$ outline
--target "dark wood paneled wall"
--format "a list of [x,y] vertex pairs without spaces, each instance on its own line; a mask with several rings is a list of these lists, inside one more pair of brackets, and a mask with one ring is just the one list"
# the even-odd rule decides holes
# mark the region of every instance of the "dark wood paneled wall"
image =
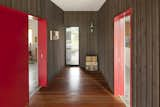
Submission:
[[128,9],[129,8],[133,8],[133,17],[132,24],[133,36],[133,40],[132,59],[133,59],[132,63],[133,89],[133,107],[159,107],[159,54],[160,56],[159,49],[159,29],[160,31],[159,24],[159,18],[160,20],[159,13],[159,0],[147,0],[149,1],[143,0],[107,0],[103,7],[102,7],[98,13],[98,49],[100,64],[101,64],[100,69],[103,73],[109,85],[113,92],[114,86],[114,62],[113,64],[114,58],[114,47],[113,49],[114,43],[114,25],[113,18],[120,13]]
[[[108,75],[106,74],[110,72],[105,72],[105,56],[106,58],[105,53],[105,45],[108,40],[109,39],[105,39],[105,31],[106,31],[108,27],[106,28],[105,22],[106,18],[105,20],[106,5],[104,5],[98,13],[97,16],[97,34],[98,38],[97,39],[98,47],[98,51],[99,65],[99,70],[102,71],[103,75]],[[108,81],[109,77],[108,77],[106,78],[105,78],[109,85],[109,83],[113,83]],[[108,65],[107,62],[106,65]],[[112,87],[111,84],[110,87]],[[107,47],[106,49],[108,49]],[[113,76],[112,74],[111,76]]]
[[42,17],[43,13],[42,14],[41,8],[42,10],[45,9],[41,7],[44,7],[45,4],[41,3],[44,1],[42,0],[0,0],[0,4],[8,7],[23,11],[27,13],[32,14],[32,15]]
[[[48,30],[48,40],[47,45],[48,54],[47,59],[48,59],[47,63],[48,73],[48,81],[50,81],[57,72],[61,70],[64,66],[65,65],[64,50],[64,30],[62,29],[64,21],[63,11],[53,3],[49,0],[0,0],[0,5],[2,5],[22,11],[34,16],[38,16],[39,17],[44,18],[47,20]],[[60,32],[60,40],[56,41],[50,41],[49,38],[49,31],[51,30],[59,30]]]
[[[62,10],[49,0],[44,0],[45,8],[45,15],[48,22],[48,81],[50,82],[53,78],[53,76],[59,72],[65,65],[65,51],[63,50],[65,50],[64,46],[65,47],[64,35],[64,31],[63,27],[64,23],[64,14]],[[50,41],[49,38],[49,31],[51,30],[56,30],[60,31],[60,39],[55,41]]]
[[[71,26],[76,26],[80,28],[80,65],[81,67],[85,67],[85,56],[90,54],[95,55],[97,54],[97,38],[96,23],[97,25],[96,20],[97,16],[96,12],[64,12],[64,24],[66,27]],[[91,22],[94,22],[95,26],[94,31],[92,34],[90,31],[90,26]]]
[[64,65],[64,29],[60,28],[63,26],[63,21],[65,22],[65,26],[80,26],[80,64],[83,68],[85,64],[85,55],[90,54],[97,54],[97,50],[99,57],[100,69],[103,73],[112,91],[113,91],[114,87],[113,82],[113,73],[114,69],[113,64],[113,59],[114,55],[113,48],[114,41],[113,40],[114,30],[113,17],[129,8],[133,8],[134,13],[133,16],[133,51],[132,53],[133,61],[132,69],[133,73],[133,95],[134,107],[159,107],[159,40],[160,42],[159,35],[159,18],[160,20],[159,13],[159,0],[107,0],[107,1],[98,13],[98,19],[96,25],[98,32],[90,33],[89,28],[90,21],[96,20],[97,16],[95,12],[64,12],[64,20],[63,19],[63,11],[60,9],[49,0],[0,0],[0,4],[26,12],[35,16],[40,16],[38,17],[46,18],[48,23],[48,34],[50,30],[60,30],[61,39],[57,41],[48,41],[48,74],[49,80],[52,79],[53,75],[61,69]]

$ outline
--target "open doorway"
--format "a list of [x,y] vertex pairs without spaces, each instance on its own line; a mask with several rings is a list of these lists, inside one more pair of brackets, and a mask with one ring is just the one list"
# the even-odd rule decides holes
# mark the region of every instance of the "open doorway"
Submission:
[[30,97],[38,90],[39,86],[38,79],[39,81],[38,76],[38,20],[37,20],[31,16],[29,16],[28,19],[28,46],[29,50],[28,48],[29,52],[29,95]]
[[29,93],[30,99],[32,95],[39,90],[39,88],[48,86],[47,85],[47,23],[45,19],[38,18],[30,15],[28,17],[28,53],[29,57],[28,61],[29,75]]
[[124,96],[122,96],[122,98],[127,106],[128,107],[129,107],[130,103],[130,89],[131,91],[130,87],[131,89],[130,85],[132,84],[130,84],[131,76],[130,78],[131,72],[131,25],[130,27],[131,23],[131,16],[126,16],[125,19],[125,40],[124,38],[125,42],[125,44],[124,48],[125,46],[124,53],[124,60],[125,58],[124,63],[125,68],[124,71]]
[[67,28],[66,29],[66,65],[72,66],[76,66],[79,65],[79,27],[69,27]]
[[40,87],[46,87],[47,85],[47,23],[45,19],[38,18],[30,15],[28,17],[28,49],[29,57],[28,61],[29,73],[29,94],[30,98]]
[[119,15],[114,18],[114,95],[116,96],[120,96],[126,105],[126,107],[132,107],[132,71],[131,66],[132,58],[131,60],[132,42],[131,40],[132,36],[131,22],[132,14],[132,9],[130,9],[126,11]]

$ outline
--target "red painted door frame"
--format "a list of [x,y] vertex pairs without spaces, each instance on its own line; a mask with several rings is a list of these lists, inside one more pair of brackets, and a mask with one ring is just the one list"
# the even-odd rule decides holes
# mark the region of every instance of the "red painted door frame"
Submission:
[[[118,72],[119,68],[117,67],[119,67],[117,57],[116,55],[120,53],[117,52],[121,50],[115,49],[118,48],[120,46],[123,46],[119,44],[119,46],[118,45],[118,41],[120,41],[116,39],[120,39],[122,38],[116,36],[120,35],[121,37],[124,31],[123,27],[122,29],[123,26],[119,25],[118,24],[120,20],[127,16],[130,16],[131,20],[130,29],[131,33],[130,42],[130,47],[131,45],[130,50],[131,61],[130,64],[131,64],[130,67],[130,107],[132,107],[132,85],[133,87],[132,82],[132,17],[133,11],[131,8],[126,11],[118,15],[114,18],[114,95],[117,96],[121,96],[121,95],[123,96],[124,94],[124,81],[123,81],[120,81],[123,82],[123,84],[121,83],[120,84],[118,79],[120,79],[122,79],[121,77],[119,78],[119,74]],[[122,75],[123,75],[124,75],[124,71],[121,71]],[[123,63],[124,63],[124,61],[120,62]],[[120,30],[119,28],[121,28],[121,32]],[[124,37],[122,37],[123,39],[124,41]],[[124,78],[123,76],[123,80],[124,80]],[[123,36],[125,36],[124,34]],[[120,42],[122,42],[121,40]]]
[[[0,44],[0,50],[1,48],[0,57],[0,93],[1,91],[0,98],[0,107],[13,107],[11,106],[18,107],[25,107],[29,102],[29,77],[28,60],[29,56],[28,51],[28,14],[3,6],[0,6],[0,37],[1,35]],[[38,19],[38,27],[39,33],[38,31],[39,37],[39,42],[38,44],[40,48],[38,52],[38,54],[40,58],[38,68],[39,66],[39,84],[42,88],[47,86],[47,24],[46,20],[39,18]]]
[[123,25],[122,27],[123,23],[122,25],[121,21],[117,20],[119,21],[114,22],[114,28],[115,32],[114,37],[114,95],[117,96],[123,96],[124,94],[124,71],[123,73],[124,69],[124,51],[123,46],[124,48],[123,44],[124,46],[123,42],[124,44],[124,39],[122,39],[124,34]]
[[29,101],[29,90],[28,83],[29,85],[28,76],[28,27],[28,15],[25,13],[21,12],[2,6],[0,6],[0,51],[1,49],[0,56],[0,107],[25,107],[26,103],[27,105]]
[[38,76],[39,86],[42,87],[47,87],[47,21],[44,19],[30,15],[28,15],[29,17],[30,18],[38,21]]
[[38,64],[39,80],[39,85],[42,87],[47,87],[47,24],[46,20],[39,18],[38,21]]

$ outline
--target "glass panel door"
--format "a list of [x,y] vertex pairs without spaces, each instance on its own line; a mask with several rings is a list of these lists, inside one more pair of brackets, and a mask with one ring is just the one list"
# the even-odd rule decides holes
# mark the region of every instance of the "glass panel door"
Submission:
[[79,65],[79,27],[68,27],[70,28],[66,28],[66,65]]

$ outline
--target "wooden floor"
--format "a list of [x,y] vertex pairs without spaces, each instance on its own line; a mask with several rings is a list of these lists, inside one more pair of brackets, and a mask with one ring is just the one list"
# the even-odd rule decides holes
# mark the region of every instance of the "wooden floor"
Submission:
[[104,80],[100,73],[96,72],[92,73],[89,73],[77,67],[73,67],[71,68],[67,68],[62,72],[55,77],[53,81],[47,88],[43,88],[38,92],[31,98],[29,107],[125,107],[125,106],[120,99],[115,97],[108,91],[107,86],[107,85]]

